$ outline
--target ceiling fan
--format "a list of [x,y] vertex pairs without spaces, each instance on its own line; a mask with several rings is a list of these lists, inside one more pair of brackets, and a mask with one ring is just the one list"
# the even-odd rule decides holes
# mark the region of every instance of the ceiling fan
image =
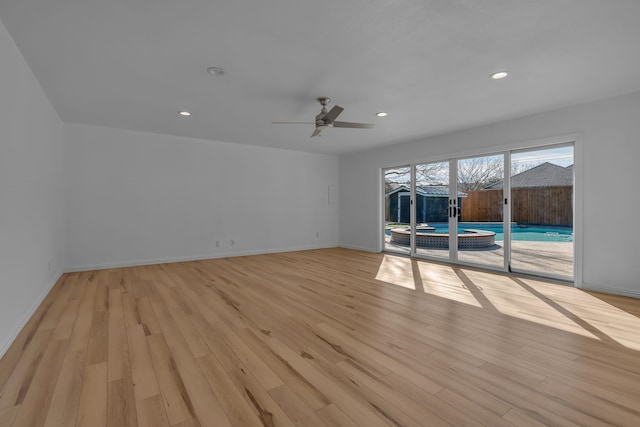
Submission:
[[324,97],[320,97],[316,99],[322,106],[321,112],[315,117],[315,122],[271,122],[274,124],[315,124],[315,129],[311,136],[311,137],[320,136],[321,131],[331,128],[351,128],[368,129],[372,128],[374,124],[361,123],[334,121],[341,114],[344,109],[337,105],[327,112],[326,105],[331,102],[330,98]]

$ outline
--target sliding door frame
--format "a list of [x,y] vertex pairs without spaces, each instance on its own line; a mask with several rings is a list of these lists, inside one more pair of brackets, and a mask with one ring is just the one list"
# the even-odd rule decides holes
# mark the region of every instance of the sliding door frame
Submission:
[[[576,174],[575,170],[576,164],[576,141],[554,144],[543,146],[537,146],[511,150],[508,155],[511,159],[511,154],[516,154],[520,153],[533,152],[541,150],[566,147],[573,147],[573,189],[572,193],[573,239],[573,282],[576,283],[577,270],[576,266],[577,260],[577,247],[576,240],[577,236],[576,227]],[[508,271],[517,274],[521,274],[533,276],[540,276],[551,279],[561,281],[569,281],[567,276],[552,274],[540,274],[539,272],[520,268],[515,268],[511,265],[511,252],[508,258],[505,259],[509,262]],[[511,242],[511,238],[509,235],[509,244],[506,245],[510,252],[512,247]],[[511,201],[513,197],[509,189],[509,206],[512,205]],[[511,225],[511,212],[508,220]],[[505,242],[507,238],[505,234]],[[510,160],[509,165],[512,164]]]
[[[471,149],[438,156],[430,156],[422,158],[414,158],[408,163],[410,167],[412,183],[411,190],[411,239],[410,256],[417,258],[442,262],[442,260],[416,255],[415,244],[416,187],[415,180],[415,165],[423,163],[444,162],[457,162],[457,159],[500,154],[505,154],[505,168],[504,187],[505,195],[508,194],[508,202],[504,207],[503,221],[505,242],[511,239],[511,211],[510,176],[511,152],[532,149],[542,149],[554,146],[573,145],[574,151],[574,175],[573,186],[574,207],[573,211],[574,253],[574,263],[573,286],[579,288],[583,287],[583,192],[583,137],[581,133],[572,134],[487,147],[475,150]],[[379,219],[378,223],[382,225],[378,248],[378,252],[384,252],[384,177],[383,170],[396,167],[403,162],[393,164],[383,165],[380,169],[380,187],[378,193],[382,195],[378,205]],[[503,272],[509,272],[510,250],[510,244],[505,244],[504,268],[496,268],[457,261],[453,262],[451,255],[448,262],[454,265],[462,265]],[[450,182],[455,179],[456,174],[450,172]],[[453,187],[457,196],[457,181]],[[453,249],[457,254],[457,240]]]

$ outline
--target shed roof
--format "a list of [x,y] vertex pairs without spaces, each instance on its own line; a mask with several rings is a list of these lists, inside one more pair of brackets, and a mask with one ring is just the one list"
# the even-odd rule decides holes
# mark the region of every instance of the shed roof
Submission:
[[[539,165],[511,177],[511,188],[551,187],[568,186],[573,186],[573,165],[566,167],[559,166],[548,162]],[[484,188],[488,189],[498,189],[503,188],[503,180]]]
[[[449,187],[444,185],[435,185],[433,186],[416,186],[416,194],[426,197],[442,197],[449,198]],[[399,187],[386,193],[386,197],[399,192],[410,192],[410,187],[403,185]],[[462,192],[458,192],[458,197],[467,197],[467,194]]]

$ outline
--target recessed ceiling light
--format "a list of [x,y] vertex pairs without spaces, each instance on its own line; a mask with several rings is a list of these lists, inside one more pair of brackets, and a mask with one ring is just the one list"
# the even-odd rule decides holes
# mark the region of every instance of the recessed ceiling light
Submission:
[[181,116],[189,116],[192,114],[188,111],[180,111],[178,114]]
[[224,74],[224,69],[219,67],[215,67],[214,66],[207,68],[207,72],[211,75],[218,76],[220,76]]
[[388,113],[386,112],[380,112],[376,113],[376,116],[379,117],[384,117],[388,115]]
[[499,71],[501,72],[497,72],[491,75],[491,78],[495,80],[498,80],[506,78],[509,74],[507,71]]

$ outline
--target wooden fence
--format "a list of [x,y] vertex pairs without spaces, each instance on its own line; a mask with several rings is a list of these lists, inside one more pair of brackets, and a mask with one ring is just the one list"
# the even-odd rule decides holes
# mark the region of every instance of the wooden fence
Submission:
[[[573,187],[563,187],[521,188],[512,188],[512,221],[521,223],[572,226],[573,224]],[[488,190],[466,191],[467,197],[462,199],[462,221],[486,221],[491,222],[502,221],[504,198],[502,189]]]

